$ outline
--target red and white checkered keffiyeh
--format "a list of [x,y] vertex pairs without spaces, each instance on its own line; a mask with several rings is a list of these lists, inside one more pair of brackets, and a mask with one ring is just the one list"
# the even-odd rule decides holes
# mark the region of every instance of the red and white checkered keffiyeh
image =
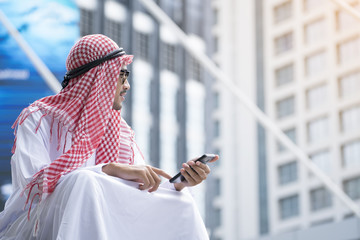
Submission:
[[[134,133],[124,120],[120,117],[120,112],[112,109],[116,86],[122,65],[131,64],[133,56],[129,55],[124,55],[104,62],[98,66],[91,69],[87,72],[71,80],[66,88],[56,95],[46,97],[36,101],[27,108],[23,110],[14,124],[16,134],[16,126],[22,124],[31,113],[30,108],[43,111],[43,116],[49,115],[59,120],[58,137],[61,138],[61,130],[65,125],[72,134],[72,143],[70,148],[49,165],[34,175],[32,180],[27,186],[25,190],[29,190],[28,197],[34,185],[38,187],[40,195],[53,192],[60,177],[76,169],[84,164],[96,150],[96,163],[118,162],[132,164],[134,160]],[[66,63],[67,70],[71,70],[102,57],[119,48],[117,44],[106,36],[97,34],[83,37],[74,45],[69,54]],[[39,129],[41,118],[35,130]],[[13,150],[14,152],[16,145],[16,137]]]

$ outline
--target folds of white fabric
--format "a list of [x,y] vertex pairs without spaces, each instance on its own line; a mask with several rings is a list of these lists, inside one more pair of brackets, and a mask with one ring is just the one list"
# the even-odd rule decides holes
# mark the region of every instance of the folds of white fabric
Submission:
[[[73,172],[65,176],[51,195],[31,211],[30,220],[28,222],[25,211],[6,231],[6,237],[1,239],[55,239],[59,240],[66,239],[99,239],[103,240],[124,239],[128,240],[149,239],[164,240],[189,239],[199,240],[208,239],[202,219],[190,194],[186,191],[179,192],[166,188],[160,187],[156,192],[150,193],[138,189],[136,183],[108,176],[84,169]],[[36,224],[36,211],[39,216],[38,230],[37,237],[33,237],[33,231]]]

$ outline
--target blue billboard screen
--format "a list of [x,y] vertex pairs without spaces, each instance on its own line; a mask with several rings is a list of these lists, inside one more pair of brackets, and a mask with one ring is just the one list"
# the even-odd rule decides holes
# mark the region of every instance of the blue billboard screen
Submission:
[[[2,0],[0,3],[0,9],[6,17],[17,30],[32,49],[40,58],[60,82],[66,71],[65,64],[66,58],[72,46],[79,37],[79,11],[73,0],[39,0],[35,1],[23,0]],[[11,154],[11,150],[14,138],[13,131],[10,127],[22,109],[34,101],[42,97],[49,95],[54,94],[46,84],[44,80],[39,74],[33,64],[26,55],[12,36],[10,35],[2,22],[0,22],[0,211],[2,210],[4,201],[9,194],[2,191],[10,188],[1,186],[11,184],[10,164]]]

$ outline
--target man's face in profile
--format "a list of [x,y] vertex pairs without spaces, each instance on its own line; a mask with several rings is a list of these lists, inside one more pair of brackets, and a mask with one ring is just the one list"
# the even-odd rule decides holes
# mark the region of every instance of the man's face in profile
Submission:
[[116,90],[113,105],[113,109],[116,110],[121,110],[122,106],[122,103],[125,99],[126,92],[130,89],[130,85],[127,79],[129,75],[129,73],[126,66],[123,66],[122,65],[120,74],[118,78]]

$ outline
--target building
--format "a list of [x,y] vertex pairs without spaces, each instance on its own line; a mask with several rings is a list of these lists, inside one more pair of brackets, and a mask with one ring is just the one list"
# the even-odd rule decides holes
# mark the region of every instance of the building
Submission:
[[[360,29],[359,20],[355,19],[333,1],[315,0],[297,0],[247,1],[213,0],[211,5],[216,19],[212,32],[215,38],[214,59],[243,91],[266,112],[293,141],[310,156],[311,160],[348,194],[356,203],[360,203],[360,97],[359,93],[360,87]],[[211,143],[221,151],[222,160],[216,170],[216,177],[208,191],[212,198],[208,203],[208,211],[213,211],[218,220],[211,224],[212,239],[308,239],[360,239],[360,221],[333,195],[326,189],[320,181],[295,159],[294,155],[287,150],[268,132],[254,122],[238,101],[215,83],[213,89],[219,93],[217,109],[213,112],[214,127],[220,126],[219,134]],[[345,1],[359,10],[359,1]]]

